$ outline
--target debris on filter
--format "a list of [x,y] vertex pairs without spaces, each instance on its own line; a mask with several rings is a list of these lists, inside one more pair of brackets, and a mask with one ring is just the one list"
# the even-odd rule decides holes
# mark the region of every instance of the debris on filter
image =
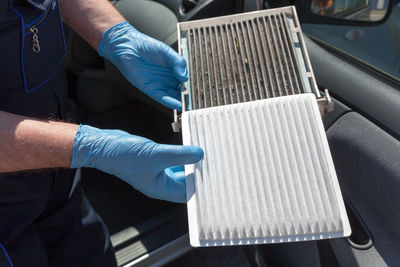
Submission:
[[294,44],[291,40],[290,32],[287,22],[288,17],[281,14],[250,19],[250,20],[214,26],[206,26],[190,29],[188,42],[189,50],[189,58],[190,83],[192,94],[192,101],[194,109],[249,101],[298,93],[302,91],[302,84],[297,65],[295,63]]

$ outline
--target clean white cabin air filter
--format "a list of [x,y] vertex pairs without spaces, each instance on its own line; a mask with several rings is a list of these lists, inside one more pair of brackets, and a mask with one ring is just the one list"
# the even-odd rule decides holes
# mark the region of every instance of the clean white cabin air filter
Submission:
[[196,145],[202,147],[205,152],[204,159],[199,163],[186,166],[189,226],[190,242],[192,246],[216,246],[273,243],[312,240],[348,236],[351,232],[343,201],[317,103],[314,94],[309,93],[214,107],[184,112],[182,116],[183,145]]

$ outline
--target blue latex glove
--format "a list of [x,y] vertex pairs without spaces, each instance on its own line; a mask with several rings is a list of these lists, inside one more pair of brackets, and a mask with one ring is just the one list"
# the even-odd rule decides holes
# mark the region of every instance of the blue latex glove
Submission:
[[166,145],[156,143],[148,139],[142,137],[131,135],[126,132],[118,130],[102,130],[92,127],[84,125],[80,125],[74,140],[71,168],[89,167],[95,168],[118,177],[146,195],[154,198],[182,203],[186,202],[185,174],[182,167],[176,167],[182,165],[194,163],[202,159],[203,155],[203,151],[200,147],[190,146]]
[[186,63],[183,57],[176,53],[172,48],[161,42],[138,31],[127,22],[124,22],[113,26],[106,31],[103,35],[98,50],[99,55],[104,57],[111,61],[121,72],[130,83],[143,92],[158,102],[172,109],[177,109],[181,112],[181,94],[180,83],[187,80],[187,72]]

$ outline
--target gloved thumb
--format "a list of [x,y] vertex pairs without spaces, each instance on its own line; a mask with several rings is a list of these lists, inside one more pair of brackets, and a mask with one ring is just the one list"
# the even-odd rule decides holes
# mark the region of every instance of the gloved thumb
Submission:
[[157,151],[154,155],[153,160],[159,164],[156,164],[158,171],[164,170],[169,167],[179,166],[183,165],[190,164],[197,162],[203,158],[204,154],[203,150],[199,147],[195,146],[190,146],[168,145],[161,144],[157,146]]

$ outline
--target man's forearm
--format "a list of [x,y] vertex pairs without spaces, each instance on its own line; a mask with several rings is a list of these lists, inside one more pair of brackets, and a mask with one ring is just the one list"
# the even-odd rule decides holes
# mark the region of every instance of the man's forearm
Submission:
[[102,36],[105,31],[112,26],[125,20],[115,8],[110,4],[108,0],[61,0],[60,3],[63,20],[88,42],[93,47],[97,50],[99,44]]
[[0,173],[27,170],[62,167],[70,167],[74,140],[78,125],[59,122],[37,120],[5,112],[0,111]]

